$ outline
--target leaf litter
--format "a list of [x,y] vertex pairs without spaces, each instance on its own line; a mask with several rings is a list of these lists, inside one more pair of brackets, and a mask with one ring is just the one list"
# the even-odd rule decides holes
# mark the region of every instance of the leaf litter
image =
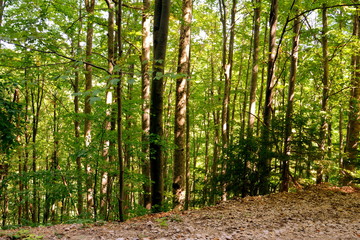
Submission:
[[[248,197],[236,199],[223,202],[215,206],[181,212],[171,212],[147,215],[129,220],[123,223],[113,222],[102,224],[90,224],[85,227],[81,224],[63,224],[45,227],[25,228],[33,235],[42,236],[44,240],[161,240],[185,239],[189,240],[202,239],[216,240],[237,239],[241,240],[260,239],[285,239],[302,239],[306,240],[311,239],[327,240],[338,239],[360,239],[360,190],[352,187],[331,187],[322,185],[295,192],[270,194],[265,196]],[[2,233],[1,239],[10,239],[10,234],[18,230],[9,230]]]

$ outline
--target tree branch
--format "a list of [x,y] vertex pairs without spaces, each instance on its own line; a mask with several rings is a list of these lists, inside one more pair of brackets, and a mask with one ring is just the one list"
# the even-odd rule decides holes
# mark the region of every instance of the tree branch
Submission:
[[36,49],[31,48],[24,46],[20,44],[14,43],[9,43],[14,45],[31,51],[39,52],[47,54],[53,54],[58,56],[72,61],[73,62],[78,62],[83,63],[89,65],[93,67],[101,70],[104,71],[110,75],[112,74],[106,69],[102,67],[95,65],[95,64],[84,61],[81,61],[64,55],[55,51],[47,51]]
[[[302,16],[313,11],[321,9],[324,9],[324,7],[322,6],[321,6],[311,9],[305,11],[288,20],[291,21],[292,21],[298,17]],[[328,9],[341,7],[352,6],[360,6],[360,4],[359,3],[353,4],[339,4],[330,6],[326,6],[325,8]]]

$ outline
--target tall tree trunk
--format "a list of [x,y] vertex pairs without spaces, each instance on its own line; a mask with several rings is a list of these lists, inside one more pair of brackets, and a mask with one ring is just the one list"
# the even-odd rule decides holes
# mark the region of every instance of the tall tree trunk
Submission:
[[[260,89],[259,99],[258,108],[258,116],[261,116],[262,113],[263,115],[263,111],[264,109],[262,108],[264,93],[264,88],[265,76],[265,72],[266,64],[262,64],[261,78]],[[262,55],[264,58],[265,59],[267,55],[266,46],[268,42],[267,34],[268,32],[268,28],[269,28],[268,24],[265,24],[265,31],[264,35],[263,48]],[[261,122],[261,118],[259,117],[257,119],[256,136],[259,137],[260,135],[260,130],[262,129],[260,126]],[[266,21],[267,23],[268,19],[268,17]]]
[[[189,108],[190,88],[190,82],[187,82],[187,86],[186,95],[187,93],[186,100],[186,110],[187,108],[186,115],[186,136],[185,140],[186,144],[185,149],[186,147],[185,153],[186,151],[185,158],[185,175],[186,173],[185,180],[186,189],[185,196],[185,201],[184,210],[188,210],[189,209],[190,201],[190,194],[191,189],[190,184],[190,115],[188,110],[191,108]],[[189,62],[189,77],[190,75],[190,64]],[[190,50],[190,59],[191,57],[191,48]],[[207,174],[205,170],[205,175]]]
[[[110,166],[110,161],[112,153],[110,151],[112,143],[109,139],[109,133],[111,130],[111,123],[113,108],[113,88],[111,82],[113,79],[111,75],[107,84],[106,99],[107,108],[106,113],[106,120],[104,126],[106,133],[106,139],[104,139],[102,156],[107,166]],[[111,0],[105,0],[108,7],[108,37],[107,42],[108,52],[107,50],[108,58],[108,70],[110,75],[114,74],[113,73],[115,60],[115,13],[115,3]],[[109,179],[110,177],[107,170],[106,170],[101,173],[101,184],[100,188],[101,193],[100,198],[100,214],[106,219],[107,214],[108,210],[109,204],[107,197],[107,193],[109,189],[109,185],[111,181]]]
[[[354,171],[356,166],[357,161],[359,152],[358,149],[358,144],[360,133],[360,76],[360,53],[358,49],[355,49],[351,60],[352,72],[350,97],[349,108],[349,117],[347,129],[347,135],[346,150],[347,156],[344,160],[344,168],[349,171]],[[356,40],[356,43],[358,43],[360,38],[360,26],[359,11],[358,8],[354,15],[353,24],[353,36]],[[344,181],[344,185],[348,183],[347,181]]]
[[321,153],[320,161],[317,167],[316,185],[322,183],[323,179],[323,162],[326,156],[326,151],[328,128],[328,116],[327,118],[328,110],[328,103],[330,83],[329,74],[329,68],[328,45],[328,38],[327,36],[328,28],[327,11],[326,4],[323,4],[322,15],[322,22],[323,26],[322,31],[322,47],[323,69],[323,79],[322,77],[323,89],[322,98],[321,115],[320,142],[320,146],[319,146]]
[[[22,153],[23,152],[19,151],[18,156],[18,162],[19,182],[19,193],[20,191],[18,202],[17,222],[19,226],[23,217],[23,194],[24,188],[23,173],[23,169],[22,165],[23,161]],[[20,89],[16,88],[14,93],[13,102],[19,104],[20,100]],[[20,113],[17,117],[16,122],[16,127],[20,129],[21,117]],[[21,136],[23,133],[17,135],[16,140],[20,145],[21,142]]]
[[3,15],[6,3],[7,0],[0,0],[0,26],[2,26]]
[[256,107],[256,94],[258,74],[259,65],[258,61],[259,57],[259,53],[260,33],[260,26],[261,4],[261,0],[255,0],[254,2],[255,6],[254,11],[254,25],[253,32],[254,30],[253,45],[253,54],[252,71],[250,87],[250,97],[249,108],[248,127],[247,136],[250,137],[253,135],[253,130],[255,121]]
[[[91,67],[92,60],[93,36],[94,30],[92,17],[93,17],[95,5],[95,0],[85,0],[85,7],[88,14],[87,26],[86,41],[86,62],[90,64],[85,64],[85,91],[91,91],[92,87],[92,65]],[[90,96],[88,93],[85,98],[85,105],[84,109],[85,119],[84,131],[85,143],[85,147],[89,149],[92,139],[91,134],[92,128],[91,119],[90,121],[91,116],[92,108],[91,110]],[[86,170],[87,178],[86,182],[87,198],[87,210],[90,214],[93,204],[93,180],[91,176],[92,170],[90,164],[86,162]]]
[[118,145],[117,150],[118,155],[119,177],[119,194],[118,198],[119,216],[120,221],[123,222],[125,216],[124,207],[125,203],[124,178],[124,164],[122,148],[123,147],[122,132],[122,75],[123,75],[120,64],[122,60],[123,55],[122,36],[122,0],[116,0],[116,10],[117,18],[116,16],[117,34],[116,38],[117,42],[117,56],[116,56],[118,60],[117,64],[119,68],[119,72],[117,73],[119,77],[119,81],[117,84],[116,92],[117,110],[117,122],[116,120],[117,128],[117,141]]
[[37,87],[36,91],[32,88],[30,89],[31,95],[30,93],[31,99],[31,108],[33,117],[32,120],[32,163],[33,179],[32,177],[33,183],[33,197],[31,211],[32,209],[32,219],[33,223],[37,223],[39,219],[38,217],[39,211],[40,205],[39,207],[38,184],[36,175],[37,169],[37,157],[38,159],[37,150],[37,138],[40,116],[40,112],[43,100],[44,94],[44,81],[43,76],[37,76]]
[[[230,108],[230,96],[231,84],[233,61],[234,44],[235,36],[235,22],[236,8],[237,0],[233,0],[232,3],[231,15],[230,30],[229,49],[226,55],[226,45],[223,49],[223,58],[227,55],[227,59],[223,64],[225,80],[224,83],[224,92],[222,106],[222,114],[221,118],[222,126],[221,131],[222,129],[222,142],[223,154],[226,154],[226,150],[229,144],[229,134],[230,126],[229,128]],[[227,30],[226,25],[226,9],[225,4],[223,0],[221,0],[223,9],[222,24],[223,22],[223,31],[225,35]],[[226,201],[227,198],[226,185],[225,182],[222,187],[223,191],[222,200]],[[226,172],[226,163],[224,163],[222,167],[223,174]],[[226,38],[222,41],[226,43]]]
[[[213,154],[213,157],[211,169],[211,174],[212,178],[211,183],[211,187],[210,204],[215,204],[216,201],[217,187],[218,163],[219,157],[220,132],[219,130],[220,124],[220,113],[218,108],[215,108],[212,113],[213,117],[214,131]],[[211,100],[214,105],[217,105],[217,97],[216,99],[217,94],[215,92],[215,64],[214,60],[213,55],[210,56],[211,72],[211,85],[210,92]]]
[[[247,93],[249,92],[245,91],[242,103],[241,114],[242,121],[241,124],[240,135],[240,139],[244,139],[245,137],[246,129],[246,121],[247,111],[248,97]],[[245,78],[244,89],[248,90],[249,82],[250,68],[251,68],[252,48],[250,48],[248,49],[249,53],[248,55],[247,64]],[[252,34],[250,40],[250,47],[253,43],[253,40],[254,34]]]
[[174,136],[174,141],[175,145],[174,156],[173,181],[173,206],[175,210],[183,210],[185,199],[185,182],[186,178],[185,174],[186,152],[186,137],[187,91],[187,84],[190,62],[190,52],[191,32],[192,10],[192,0],[183,0],[182,13],[182,18],[183,20],[181,25],[179,46],[178,63],[177,72],[180,76],[176,81],[176,92]]
[[[56,170],[58,169],[59,161],[58,156],[59,142],[58,133],[59,135],[58,128],[58,123],[57,102],[56,92],[53,97],[54,97],[53,102],[53,153],[51,159],[50,169],[49,169],[47,165],[47,170],[51,170],[50,171],[52,176],[51,183],[53,187],[56,183]],[[54,196],[56,193],[52,190],[54,189],[46,189],[45,200],[45,204],[43,218],[43,223],[47,223],[50,217],[50,210],[51,206],[55,203],[55,199]],[[52,222],[54,219],[54,213],[53,211],[52,218]]]
[[[28,174],[29,151],[29,147],[31,136],[29,128],[29,124],[30,122],[29,118],[30,114],[29,115],[30,102],[29,83],[28,70],[26,67],[24,71],[25,87],[25,130],[24,134],[25,138],[24,155],[23,172],[25,176]],[[29,200],[30,198],[28,194],[29,190],[29,185],[28,181],[24,181],[24,191],[25,189],[24,196],[25,200],[24,209],[24,218],[26,221],[30,221],[30,214],[29,216],[30,205]]]
[[[82,166],[80,154],[78,151],[81,149],[80,136],[80,124],[79,115],[80,111],[79,106],[79,95],[78,97],[80,80],[79,68],[78,64],[74,64],[74,81],[72,85],[73,86],[73,90],[75,94],[73,102],[74,104],[74,111],[75,115],[74,122],[75,147],[74,151],[77,151],[76,158],[76,163],[77,179],[76,177],[77,185],[77,212],[80,217],[83,213],[83,201],[84,203],[83,194],[83,189]],[[76,54],[81,48],[80,43],[80,38],[82,31],[82,3],[81,5],[82,0],[79,0],[79,18],[80,24],[77,35],[77,39],[72,42],[76,41],[76,46],[73,42],[73,52],[72,54],[74,58]]]
[[[233,0],[232,3],[231,16],[230,31],[229,48],[228,54],[224,53],[222,54],[227,56],[227,62],[223,63],[225,77],[224,88],[224,92],[222,110],[222,144],[224,149],[228,148],[229,136],[229,119],[230,113],[229,108],[230,98],[231,80],[232,76],[233,58],[234,49],[235,31],[235,22],[236,8],[237,0]],[[223,21],[225,21],[225,24],[223,24],[223,31],[227,32],[226,31],[226,16],[225,3],[223,6]],[[224,50],[226,51],[226,46]]]
[[[296,17],[294,21],[293,31],[294,33],[292,47],[290,74],[287,101],[287,105],[285,123],[284,149],[284,158],[282,168],[282,180],[280,188],[280,191],[284,191],[287,192],[289,188],[289,182],[290,178],[289,173],[289,164],[291,153],[292,128],[292,123],[293,119],[292,119],[294,100],[295,89],[296,77],[298,61],[299,41],[301,24],[299,17]],[[299,13],[296,11],[296,15]]]
[[270,31],[269,38],[269,47],[268,68],[267,79],[266,94],[264,110],[263,119],[264,124],[263,128],[262,137],[262,146],[261,153],[258,165],[260,175],[260,179],[259,194],[267,194],[269,191],[269,181],[271,169],[271,158],[272,158],[270,154],[271,150],[270,137],[270,133],[271,121],[273,113],[273,97],[275,82],[275,73],[276,51],[276,32],[278,16],[278,0],[271,0],[271,6],[269,22],[269,27]]
[[164,184],[163,180],[163,151],[161,142],[163,134],[163,96],[164,88],[163,84],[164,78],[164,73],[166,50],[167,45],[170,7],[170,0],[155,0],[154,25],[153,30],[154,52],[154,56],[151,99],[150,113],[150,135],[152,138],[150,141],[150,157],[151,173],[152,187],[151,189],[153,212],[160,212],[163,202],[163,188]]
[[149,73],[150,63],[150,52],[152,39],[150,33],[151,29],[150,8],[150,0],[143,0],[142,25],[142,49],[141,60],[142,82],[142,90],[141,94],[142,98],[142,139],[141,137],[142,143],[142,173],[145,177],[145,181],[143,184],[144,195],[143,196],[143,206],[147,209],[151,209],[151,191],[150,172],[149,149],[149,142],[150,120],[150,77]]

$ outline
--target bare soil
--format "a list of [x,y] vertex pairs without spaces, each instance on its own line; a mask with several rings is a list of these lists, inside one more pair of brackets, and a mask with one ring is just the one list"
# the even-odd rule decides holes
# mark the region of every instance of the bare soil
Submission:
[[[184,239],[207,239],[211,240],[240,239],[317,239],[321,240],[342,239],[360,239],[360,190],[350,187],[337,188],[335,187],[321,186],[299,191],[292,193],[283,193],[271,194],[266,196],[250,197],[223,202],[218,205],[197,210],[193,210],[176,213],[172,212],[150,215],[129,220],[124,223],[113,222],[109,223],[84,225],[82,224],[58,225],[47,227],[28,228],[20,231],[27,231],[32,234],[30,239],[37,237],[48,240],[123,240]],[[0,239],[8,239],[20,229],[4,231],[0,234]]]

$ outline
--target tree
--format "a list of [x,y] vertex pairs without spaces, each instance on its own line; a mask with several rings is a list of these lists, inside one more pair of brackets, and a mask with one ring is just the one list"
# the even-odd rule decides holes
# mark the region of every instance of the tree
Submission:
[[[290,166],[289,168],[290,162],[291,153],[292,135],[292,127],[294,103],[295,89],[296,78],[298,61],[299,43],[300,33],[301,26],[300,17],[296,17],[293,24],[293,32],[294,34],[292,44],[291,62],[289,83],[288,90],[287,103],[285,123],[284,150],[284,157],[282,169],[282,180],[281,184],[280,191],[285,191],[286,193],[289,189],[290,171]],[[297,10],[295,14],[299,13]]]
[[278,17],[278,0],[271,0],[271,6],[269,22],[269,32],[270,30],[269,39],[269,48],[267,80],[266,91],[266,95],[264,109],[263,120],[264,124],[262,134],[262,148],[258,166],[260,174],[260,194],[267,194],[269,191],[269,180],[271,169],[271,160],[272,156],[270,155],[271,149],[270,139],[269,139],[271,123],[273,102],[273,98],[275,83],[276,76],[275,75],[275,65],[277,52],[276,43],[276,32]]
[[2,22],[4,10],[6,2],[6,0],[0,0],[0,27],[2,24]]
[[181,24],[179,47],[178,62],[177,73],[179,76],[176,80],[176,89],[175,128],[175,134],[174,144],[175,142],[174,159],[173,184],[173,193],[174,197],[173,201],[174,209],[179,210],[183,209],[185,198],[185,176],[186,168],[185,170],[186,156],[186,134],[187,102],[187,92],[188,90],[187,83],[190,71],[190,44],[191,36],[190,32],[192,17],[192,0],[183,0],[182,13],[182,18],[183,20]]
[[[84,112],[86,115],[84,126],[85,147],[89,148],[91,141],[91,108],[91,104],[90,100],[91,96],[89,92],[92,90],[92,64],[91,66],[92,60],[93,36],[94,32],[93,21],[92,17],[93,17],[95,5],[95,0],[85,0],[85,7],[88,14],[87,26],[86,35],[86,60],[87,64],[85,64],[85,90],[87,93],[85,100]],[[93,206],[93,183],[91,175],[92,170],[90,165],[88,162],[85,167],[86,167],[87,178],[86,182],[87,194],[87,211],[89,212],[91,207]]]
[[[106,113],[107,118],[104,124],[105,129],[107,138],[103,143],[104,147],[102,155],[105,161],[109,164],[113,161],[113,152],[111,152],[114,144],[110,139],[109,135],[112,130],[113,114],[114,109],[113,104],[113,87],[111,83],[115,80],[112,75],[114,74],[115,56],[115,3],[111,0],[105,0],[108,8],[108,36],[107,43],[108,69],[110,77],[107,83],[107,88],[105,100],[108,107]],[[108,171],[103,171],[101,179],[101,197],[100,201],[101,207],[100,213],[107,218],[108,216],[108,206],[110,205],[109,192],[111,188],[110,185],[112,181],[110,178]]]
[[258,58],[259,60],[259,54],[260,32],[260,24],[261,4],[261,0],[258,0],[254,1],[254,29],[253,54],[252,71],[250,89],[249,115],[248,118],[249,123],[248,124],[248,137],[252,136],[255,121],[256,99],[256,92],[258,75],[259,65]]
[[161,210],[163,199],[163,166],[163,156],[162,141],[163,131],[162,120],[163,114],[164,72],[165,60],[167,44],[170,8],[170,0],[155,0],[153,35],[153,45],[154,43],[153,52],[153,69],[151,94],[150,117],[150,158],[151,174],[152,186],[151,190],[153,211],[157,212]]
[[144,195],[143,203],[146,209],[151,209],[151,192],[150,173],[149,150],[149,142],[150,120],[150,75],[149,71],[150,65],[151,37],[150,31],[151,29],[151,21],[149,12],[150,8],[150,0],[143,0],[142,21],[142,50],[141,54],[142,90],[142,122],[142,139],[141,137],[142,145],[142,173],[146,179],[143,185]]
[[328,24],[327,11],[326,4],[323,4],[322,15],[322,22],[323,26],[322,29],[322,36],[321,40],[322,45],[323,71],[322,84],[323,82],[322,102],[321,107],[321,118],[320,139],[320,143],[319,147],[321,152],[321,157],[320,162],[317,168],[317,174],[316,183],[318,184],[322,183],[323,179],[323,162],[327,153],[326,149],[327,147],[328,125],[328,103],[330,88],[329,69],[328,36],[327,38],[328,28]]
[[116,0],[116,16],[117,34],[116,38],[117,42],[117,60],[116,64],[118,65],[118,70],[117,74],[119,78],[116,87],[117,114],[116,124],[117,128],[117,141],[118,165],[119,169],[118,173],[119,177],[119,194],[118,198],[119,216],[121,222],[125,220],[124,218],[125,213],[124,212],[125,199],[124,180],[124,164],[122,148],[123,147],[122,134],[122,73],[122,68],[121,64],[123,55],[122,32],[122,25],[123,21],[122,14],[123,14],[122,9],[122,0]]
[[[344,168],[352,173],[355,169],[357,164],[358,158],[358,144],[360,133],[360,125],[359,121],[360,113],[360,54],[358,50],[355,50],[351,58],[351,63],[352,73],[350,86],[351,88],[350,94],[349,111],[347,131],[347,135],[346,148],[347,155],[344,164]],[[354,42],[358,43],[360,36],[360,26],[359,11],[357,8],[353,18],[353,32]],[[347,184],[346,181],[343,183]]]

